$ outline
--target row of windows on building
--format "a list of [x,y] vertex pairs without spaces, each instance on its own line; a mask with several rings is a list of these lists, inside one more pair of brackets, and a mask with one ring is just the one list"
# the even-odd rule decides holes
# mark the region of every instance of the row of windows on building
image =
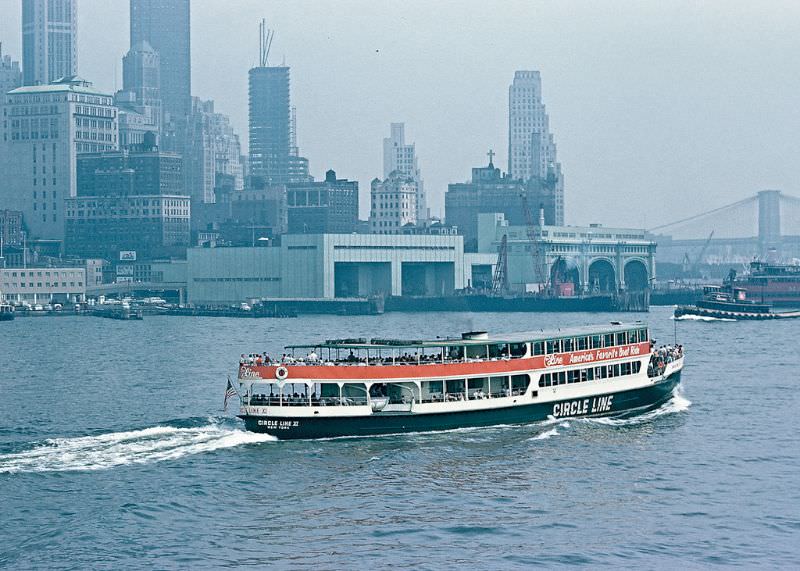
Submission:
[[69,282],[63,281],[61,282],[27,282],[27,286],[25,282],[4,282],[3,284],[5,289],[14,288],[40,288],[45,287],[49,288],[64,287],[62,288],[71,287],[83,287],[83,281],[71,281]]
[[175,208],[159,210],[161,209],[150,209],[145,208],[141,209],[112,209],[90,210],[86,211],[82,210],[67,210],[67,217],[72,218],[92,218],[96,217],[101,218],[112,216],[151,217],[162,218],[166,216],[168,220],[172,217],[190,217],[189,209],[183,209]]
[[58,271],[52,270],[31,270],[27,271],[4,271],[4,277],[7,278],[9,273],[13,279],[18,277],[23,278],[27,277],[31,278],[35,277],[40,278],[44,277],[45,278],[79,278],[83,275],[83,271],[63,270]]
[[542,374],[539,381],[539,387],[546,387],[613,378],[621,376],[625,376],[639,373],[641,369],[641,361],[635,361],[618,364],[597,366]]

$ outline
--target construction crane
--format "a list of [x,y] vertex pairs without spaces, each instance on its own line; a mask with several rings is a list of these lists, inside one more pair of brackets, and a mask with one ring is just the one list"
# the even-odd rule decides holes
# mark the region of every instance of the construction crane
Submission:
[[526,227],[527,235],[532,247],[531,254],[533,258],[535,276],[538,283],[543,284],[545,292],[549,287],[549,280],[546,274],[544,255],[544,247],[541,237],[537,232],[532,213],[529,206],[526,195],[522,193],[521,199],[526,221]]
[[712,230],[702,247],[700,251],[694,260],[690,267],[690,275],[694,277],[697,273],[700,264],[711,242],[714,235],[715,230]]
[[508,290],[508,245],[507,234],[504,234],[498,251],[498,256],[492,282],[492,293],[497,294],[504,292]]

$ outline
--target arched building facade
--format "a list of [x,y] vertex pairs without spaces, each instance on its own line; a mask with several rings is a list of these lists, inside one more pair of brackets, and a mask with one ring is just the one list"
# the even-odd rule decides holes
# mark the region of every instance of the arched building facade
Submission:
[[509,225],[503,214],[480,214],[478,224],[478,249],[483,253],[497,252],[503,236],[507,235],[508,269],[510,288],[517,291],[539,291],[548,287],[563,295],[646,291],[656,276],[655,258],[656,243],[648,239],[644,230],[621,228],[609,228],[598,225],[585,227],[569,226],[536,226],[532,228]]

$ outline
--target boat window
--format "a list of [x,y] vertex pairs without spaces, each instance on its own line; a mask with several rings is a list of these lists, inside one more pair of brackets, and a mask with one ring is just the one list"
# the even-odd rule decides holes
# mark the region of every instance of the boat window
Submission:
[[618,364],[616,364],[612,366],[613,368],[613,376],[615,377],[620,375],[620,365]]
[[464,346],[450,346],[448,349],[448,359],[453,360],[463,360],[464,356]]
[[640,329],[639,332],[639,340],[640,342],[644,342],[648,340],[648,330],[646,329]]
[[613,347],[614,345],[614,334],[606,334],[602,337],[604,337],[604,347]]
[[547,354],[555,354],[561,352],[560,345],[560,340],[548,340],[546,343]]
[[486,377],[479,377],[477,378],[471,378],[467,380],[467,390],[468,398],[472,399],[481,398],[487,398],[489,391],[489,379]]
[[435,381],[422,381],[421,386],[422,393],[421,398],[422,402],[439,402],[444,400],[444,382],[440,379]]
[[545,349],[543,340],[532,343],[533,355],[537,356],[539,355],[543,355]]
[[395,382],[395,383],[386,383],[387,390],[387,394],[390,404],[408,404],[414,401],[420,402],[420,397],[417,385],[412,382]]
[[586,379],[587,381],[591,381],[594,380],[594,373],[595,369],[594,368],[590,368],[586,370],[586,375],[587,373]]
[[496,359],[505,356],[508,354],[507,346],[504,344],[490,344],[489,347],[489,358]]
[[602,336],[598,335],[595,335],[591,337],[591,348],[594,349],[598,348],[602,348]]
[[581,337],[579,338],[578,339],[578,350],[585,350],[589,348],[589,338],[587,337]]
[[446,398],[449,400],[463,400],[465,392],[465,379],[452,379],[445,382],[446,391]]
[[640,343],[639,330],[632,330],[634,331],[629,331],[629,343]]
[[616,334],[616,344],[619,345],[623,345],[627,344],[627,332],[620,332]]
[[554,373],[554,380],[556,376],[558,379],[558,384],[566,384],[566,373],[563,371],[561,371],[557,373]]
[[569,338],[562,340],[562,344],[563,352],[571,352],[573,349],[573,339]]
[[595,378],[598,379],[603,379],[607,378],[607,367],[605,366],[595,367]]
[[633,361],[632,373],[635,374],[639,373],[641,369],[641,362],[639,361]]
[[527,343],[512,343],[510,345],[511,357],[524,357],[527,353]]
[[621,371],[621,375],[629,375],[631,372],[631,363],[627,362],[621,364],[620,371]]
[[579,371],[577,370],[568,370],[567,373],[567,383],[571,384],[576,382],[579,377]]
[[509,376],[494,376],[489,379],[490,383],[489,388],[490,388],[489,393],[494,397],[509,396]]
[[467,358],[472,359],[485,359],[487,356],[487,345],[467,345],[466,350]]
[[551,374],[549,373],[545,373],[541,375],[538,383],[539,387],[547,387],[551,386]]
[[365,383],[345,383],[342,387],[342,394],[341,405],[367,405],[367,391]]
[[512,396],[515,396],[526,393],[530,380],[529,374],[519,374],[517,375],[511,375],[511,384]]

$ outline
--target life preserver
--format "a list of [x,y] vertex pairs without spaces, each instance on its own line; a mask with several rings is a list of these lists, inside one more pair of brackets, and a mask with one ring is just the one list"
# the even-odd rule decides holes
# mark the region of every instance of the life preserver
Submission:
[[276,368],[275,373],[275,377],[279,380],[283,380],[287,378],[288,376],[288,369],[284,366],[280,366]]

